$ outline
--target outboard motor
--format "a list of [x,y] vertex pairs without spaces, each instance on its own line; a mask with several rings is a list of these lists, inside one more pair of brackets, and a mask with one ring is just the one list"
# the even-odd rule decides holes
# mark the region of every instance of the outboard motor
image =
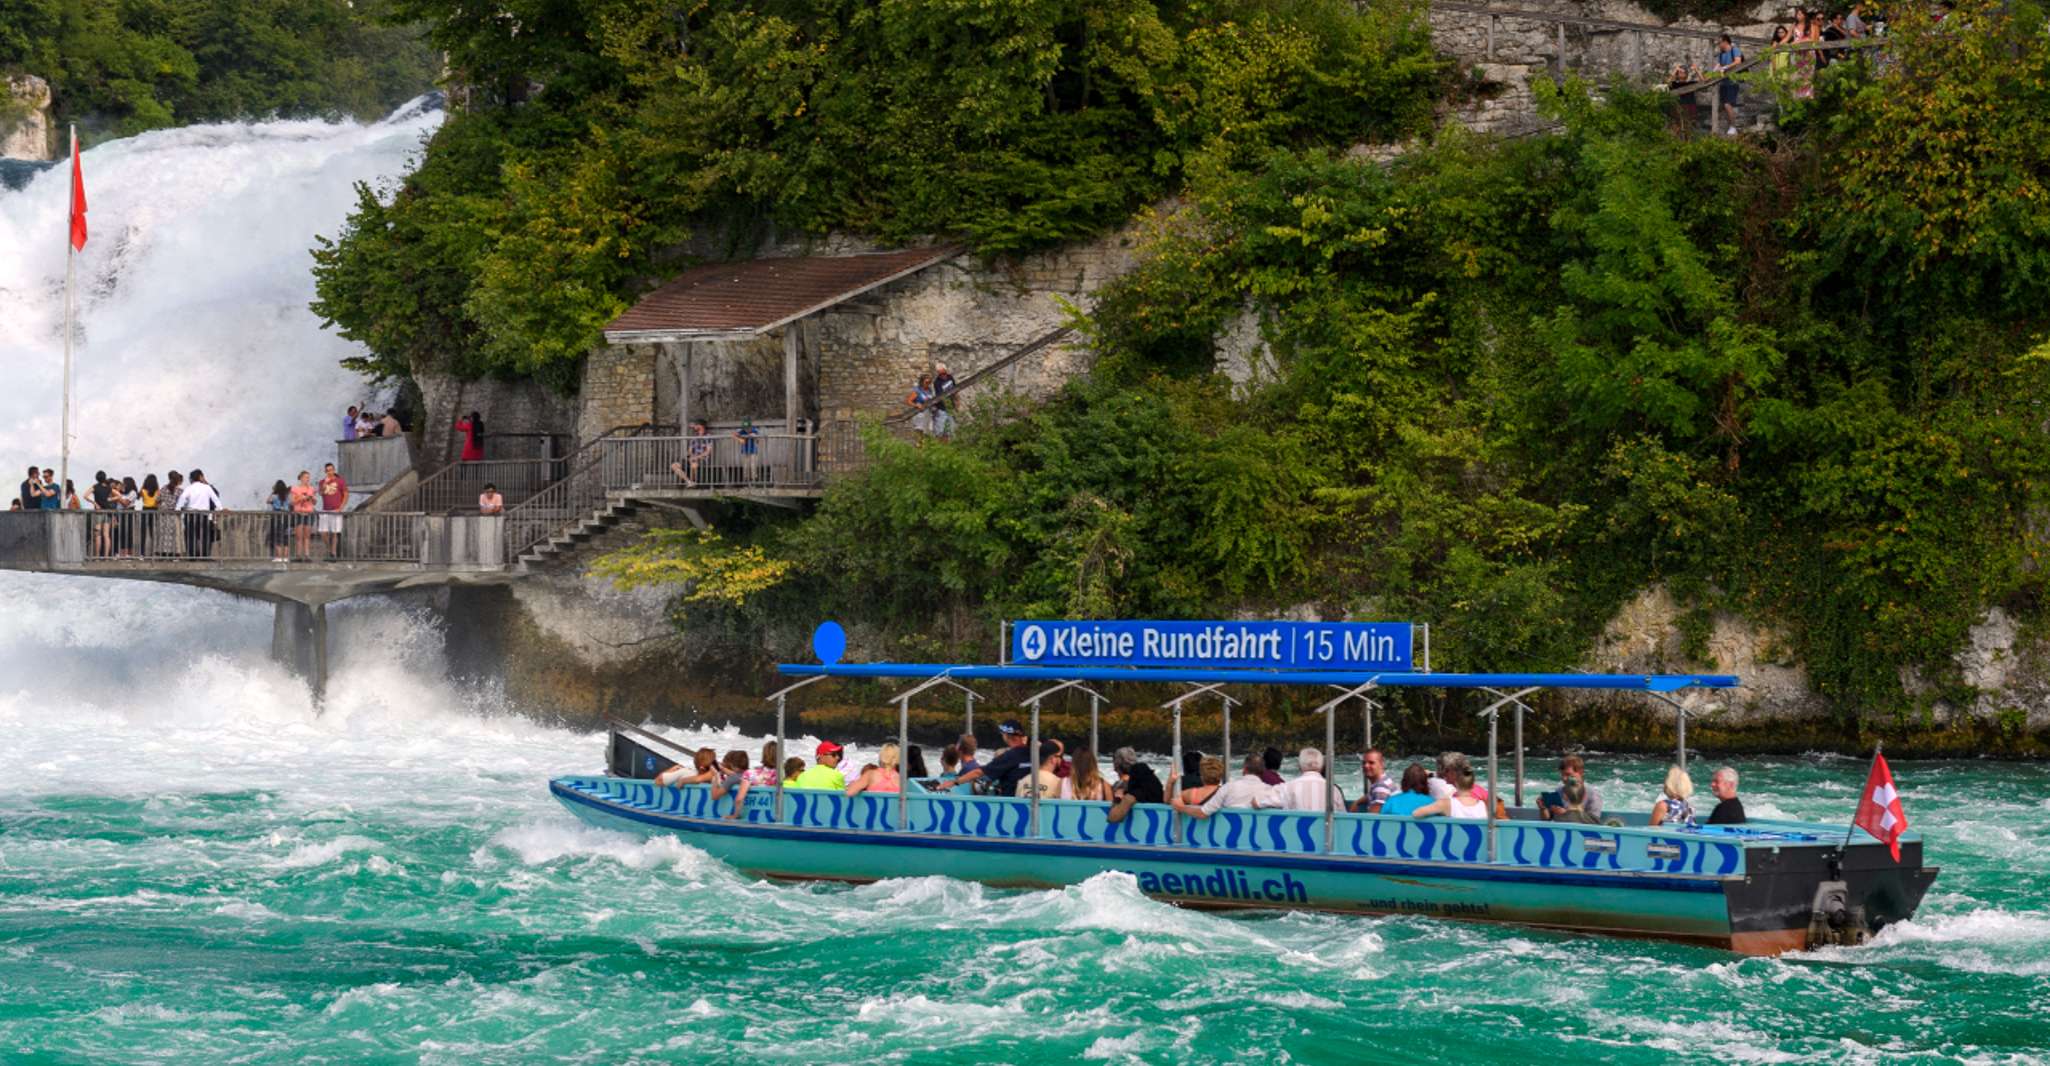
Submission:
[[1870,935],[1863,907],[1850,905],[1847,883],[1841,880],[1832,880],[1819,883],[1811,906],[1811,917],[1807,937],[1807,945],[1810,949],[1826,945],[1853,946],[1865,943]]

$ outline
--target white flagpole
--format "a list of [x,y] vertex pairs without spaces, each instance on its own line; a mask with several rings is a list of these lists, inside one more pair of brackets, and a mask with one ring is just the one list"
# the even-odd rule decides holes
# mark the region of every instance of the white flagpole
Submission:
[[[60,468],[57,490],[61,493],[69,480],[68,463],[71,440],[72,377],[74,321],[75,247],[71,239],[73,201],[71,188],[67,184],[67,219],[64,232],[67,249],[67,267],[65,296],[63,378],[63,409],[61,419]],[[71,156],[75,167],[78,151],[75,124],[70,127]],[[60,507],[67,501],[60,497]]]

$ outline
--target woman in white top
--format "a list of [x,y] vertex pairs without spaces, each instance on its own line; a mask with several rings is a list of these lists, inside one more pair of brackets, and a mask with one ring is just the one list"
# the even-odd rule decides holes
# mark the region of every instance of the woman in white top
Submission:
[[1476,792],[1474,775],[1471,766],[1455,763],[1443,771],[1441,776],[1448,776],[1455,791],[1415,811],[1412,816],[1418,818],[1441,816],[1457,819],[1482,820],[1488,818],[1487,801]]

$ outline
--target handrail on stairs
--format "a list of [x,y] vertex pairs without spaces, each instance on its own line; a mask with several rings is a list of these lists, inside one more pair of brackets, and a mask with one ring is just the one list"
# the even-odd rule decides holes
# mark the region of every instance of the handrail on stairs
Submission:
[[[1074,332],[1074,326],[1062,326],[1043,334],[991,363],[957,379],[954,386],[942,399],[959,395],[963,390],[1027,357],[1044,349]],[[915,417],[918,411],[906,410],[888,416],[883,420],[886,426],[906,422]]]
[[565,476],[504,511],[505,557],[509,563],[565,526],[570,521],[589,513],[606,494],[601,468],[605,443],[623,437],[652,436],[679,433],[678,427],[645,423],[616,427],[584,443],[561,461],[565,464]]

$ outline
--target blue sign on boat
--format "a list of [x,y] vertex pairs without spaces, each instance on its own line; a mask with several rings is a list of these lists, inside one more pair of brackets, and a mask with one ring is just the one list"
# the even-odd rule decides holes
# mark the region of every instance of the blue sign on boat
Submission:
[[1018,665],[1225,667],[1231,668],[1408,672],[1413,670],[1413,626],[1408,623],[1365,623],[1241,621],[1089,621],[1025,620],[1012,623],[1012,657]]

